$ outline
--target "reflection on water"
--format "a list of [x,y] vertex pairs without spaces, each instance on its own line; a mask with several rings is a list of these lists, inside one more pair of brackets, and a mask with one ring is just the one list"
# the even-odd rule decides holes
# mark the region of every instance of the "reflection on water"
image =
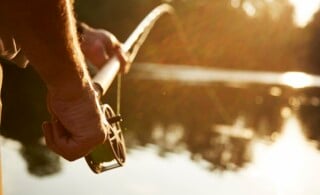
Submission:
[[[229,171],[210,173],[206,171],[207,162],[196,163],[190,160],[191,153],[184,151],[178,154],[168,153],[165,158],[155,155],[161,150],[159,146],[151,145],[141,148],[132,149],[128,157],[128,162],[126,166],[100,175],[95,175],[88,170],[83,159],[72,163],[62,160],[63,171],[54,176],[43,178],[33,177],[25,170],[25,164],[16,149],[20,145],[7,140],[2,149],[3,158],[5,195],[18,195],[27,193],[35,195],[74,194],[82,195],[93,194],[123,194],[142,195],[152,194],[156,195],[165,194],[217,194],[239,194],[248,195],[252,194],[271,195],[285,194],[296,195],[306,194],[311,195],[319,194],[318,179],[316,172],[320,171],[320,153],[303,135],[301,128],[296,118],[292,117],[287,120],[281,133],[275,139],[275,143],[260,141],[252,141],[251,146],[253,160],[246,167],[236,172]],[[12,162],[16,162],[13,167]]]
[[313,78],[317,78],[304,73],[298,72],[287,72],[289,73],[284,73],[282,77],[282,83],[283,83],[294,88],[301,88],[308,87],[316,83],[313,79]]
[[[260,143],[255,146],[253,165],[255,168],[260,170],[257,174],[269,180],[273,185],[278,194],[316,194],[320,191],[315,184],[310,181],[314,169],[319,169],[318,163],[320,159],[319,153],[312,142],[307,142],[300,128],[300,125],[296,119],[290,118],[285,125],[281,134],[277,138],[274,144],[267,146]],[[313,190],[306,193],[304,189],[313,189]]]
[[182,65],[165,65],[150,63],[139,63],[132,67],[137,71],[133,71],[133,75],[138,78],[143,79],[161,80],[168,81],[178,81],[183,82],[186,84],[193,84],[197,85],[202,84],[208,84],[212,83],[223,82],[239,84],[253,84],[251,83],[260,84],[282,85],[289,86],[294,88],[315,87],[320,87],[320,78],[315,75],[305,73],[301,72],[289,72],[281,73],[262,71],[256,72],[258,71],[228,70],[211,68],[190,66]]
[[[285,74],[266,72],[247,72],[201,69],[180,66],[177,71],[172,67],[164,65],[160,67],[155,65],[138,66],[124,81],[122,104],[123,127],[129,153],[128,162],[125,167],[99,175],[92,174],[83,160],[70,163],[60,159],[43,146],[39,126],[47,115],[43,106],[45,92],[39,80],[31,70],[25,74],[5,67],[6,75],[21,74],[5,78],[4,83],[5,90],[3,96],[5,106],[3,115],[2,134],[5,137],[3,143],[4,178],[6,195],[15,195],[27,192],[31,194],[103,194],[107,193],[118,194],[213,194],[280,194],[301,194],[303,190],[308,189],[309,194],[318,194],[320,190],[314,182],[313,173],[320,169],[318,152],[320,137],[318,132],[320,112],[319,77],[297,73],[302,77],[292,77],[293,73]],[[292,80],[311,78],[308,88],[295,88],[294,83],[287,83]],[[114,105],[115,90],[111,88],[105,101]],[[40,90],[30,93],[25,85],[39,86]],[[24,77],[33,83],[22,83],[11,78]],[[66,184],[71,180],[73,185],[77,185],[77,190]],[[18,113],[19,108],[28,108]],[[182,68],[188,76],[182,75]]]

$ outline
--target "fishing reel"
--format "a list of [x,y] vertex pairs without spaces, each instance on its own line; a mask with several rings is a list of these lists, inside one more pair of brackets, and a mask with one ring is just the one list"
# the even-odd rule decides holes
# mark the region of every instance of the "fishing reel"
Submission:
[[101,108],[106,117],[105,125],[108,126],[109,130],[106,141],[102,144],[97,146],[94,150],[85,157],[87,163],[91,169],[95,173],[100,173],[112,169],[123,166],[126,159],[126,148],[124,139],[120,125],[120,123],[122,120],[120,115],[116,115],[112,108],[107,104],[102,104]]

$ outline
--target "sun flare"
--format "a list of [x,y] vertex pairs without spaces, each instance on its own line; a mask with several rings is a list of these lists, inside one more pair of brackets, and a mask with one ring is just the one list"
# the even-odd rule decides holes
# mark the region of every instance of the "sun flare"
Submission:
[[295,12],[294,15],[294,20],[297,26],[303,27],[307,25],[310,20],[312,20],[312,17],[317,10],[319,9],[320,5],[320,0],[289,0],[289,1],[294,7]]
[[294,88],[303,88],[311,85],[314,83],[313,79],[310,75],[300,72],[288,72],[284,74],[283,74],[281,78],[281,83],[282,83],[286,85],[290,86]]
[[254,162],[256,167],[259,171],[259,174],[265,176],[262,178],[266,178],[266,181],[270,181],[270,188],[273,188],[279,195],[288,194],[293,195],[304,194],[300,186],[309,181],[303,179],[301,178],[306,178],[310,169],[312,173],[311,165],[316,160],[311,157],[310,159],[311,154],[318,154],[318,151],[312,143],[308,143],[303,133],[299,128],[300,124],[296,118],[292,117],[286,121],[282,133],[277,138],[275,143],[270,146],[265,145],[261,143],[256,145],[254,152]]

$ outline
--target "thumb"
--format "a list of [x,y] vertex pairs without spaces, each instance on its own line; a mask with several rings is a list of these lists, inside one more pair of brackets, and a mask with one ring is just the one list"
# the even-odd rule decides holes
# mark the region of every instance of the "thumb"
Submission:
[[49,148],[55,152],[55,153],[60,154],[60,153],[57,146],[56,145],[54,139],[54,135],[52,123],[48,121],[44,121],[42,125],[42,129],[44,136],[46,144]]

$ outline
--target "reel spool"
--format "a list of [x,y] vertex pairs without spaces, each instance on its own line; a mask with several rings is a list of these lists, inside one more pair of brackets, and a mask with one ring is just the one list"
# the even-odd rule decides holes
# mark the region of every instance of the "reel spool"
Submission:
[[126,159],[126,148],[124,139],[120,125],[121,119],[120,115],[116,115],[112,108],[107,104],[103,104],[105,105],[101,105],[101,108],[104,113],[106,117],[107,121],[105,125],[110,127],[105,143],[98,146],[91,152],[85,158],[87,163],[93,172],[99,173],[122,166]]

